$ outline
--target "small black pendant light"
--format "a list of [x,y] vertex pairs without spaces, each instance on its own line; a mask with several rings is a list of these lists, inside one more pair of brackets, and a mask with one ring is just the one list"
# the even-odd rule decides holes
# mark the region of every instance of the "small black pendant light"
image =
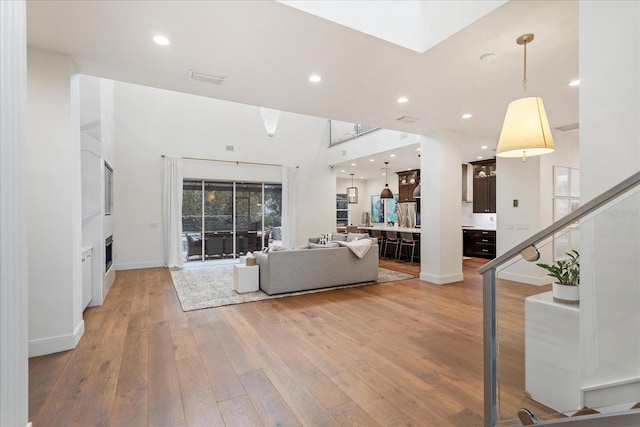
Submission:
[[389,189],[388,184],[388,166],[389,162],[387,161],[383,163],[385,163],[385,187],[382,191],[380,195],[380,199],[391,199],[393,198],[393,194],[391,190]]
[[352,182],[352,186],[351,187],[347,187],[346,192],[347,190],[347,198],[348,204],[357,204],[358,202],[358,188],[354,186],[353,179],[354,173],[351,173]]

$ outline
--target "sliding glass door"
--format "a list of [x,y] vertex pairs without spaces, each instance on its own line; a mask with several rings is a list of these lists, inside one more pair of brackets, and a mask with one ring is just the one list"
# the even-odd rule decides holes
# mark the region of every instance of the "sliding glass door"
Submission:
[[231,258],[244,255],[249,251],[256,251],[268,245],[271,230],[275,227],[279,230],[281,219],[281,184],[218,182],[199,180],[185,180],[183,186],[183,238],[185,261],[196,261]]
[[233,245],[233,208],[234,192],[233,183],[207,182],[203,182],[204,194],[204,259],[218,259],[232,257],[234,252]]

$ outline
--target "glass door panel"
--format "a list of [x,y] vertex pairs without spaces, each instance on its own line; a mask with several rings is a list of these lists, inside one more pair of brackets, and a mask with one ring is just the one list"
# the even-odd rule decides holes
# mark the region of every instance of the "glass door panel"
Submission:
[[262,247],[265,247],[269,245],[270,236],[273,234],[273,228],[277,226],[277,231],[281,230],[282,195],[282,184],[264,184],[264,201],[263,205],[264,225],[264,232],[262,238]]
[[213,182],[204,182],[204,229],[205,255],[207,259],[219,259],[233,256],[234,251],[233,244],[233,183]]
[[262,246],[261,240],[262,236],[262,184],[253,184],[242,183],[236,185],[236,254],[240,256],[245,254],[249,251],[257,251],[261,250]]
[[186,261],[203,259],[202,230],[203,223],[202,210],[202,181],[189,181],[185,180],[183,184],[182,217],[183,241],[183,253]]

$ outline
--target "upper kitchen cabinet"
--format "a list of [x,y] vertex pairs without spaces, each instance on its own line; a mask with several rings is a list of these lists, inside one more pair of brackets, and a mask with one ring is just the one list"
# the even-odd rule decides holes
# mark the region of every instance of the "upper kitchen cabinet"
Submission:
[[494,159],[471,162],[473,166],[473,213],[496,213],[496,160]]
[[419,183],[420,171],[418,168],[417,170],[413,170],[397,172],[398,176],[399,202],[411,202],[415,201],[413,194],[414,190]]

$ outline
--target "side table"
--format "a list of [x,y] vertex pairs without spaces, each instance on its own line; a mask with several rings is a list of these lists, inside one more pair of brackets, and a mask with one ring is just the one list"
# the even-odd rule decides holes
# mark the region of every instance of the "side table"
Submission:
[[249,293],[258,291],[259,287],[259,265],[249,266],[242,264],[233,264],[233,276],[234,290],[238,293]]

